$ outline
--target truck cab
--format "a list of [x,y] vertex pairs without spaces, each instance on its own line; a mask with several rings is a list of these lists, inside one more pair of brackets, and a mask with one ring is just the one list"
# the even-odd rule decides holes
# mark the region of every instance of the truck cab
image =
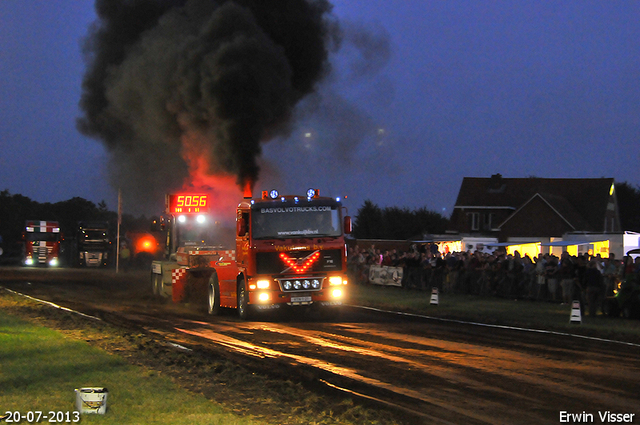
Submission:
[[76,234],[76,250],[78,255],[77,259],[79,267],[103,267],[107,265],[110,260],[112,248],[109,233],[109,227],[107,222],[79,222]]
[[[154,294],[172,297],[174,302],[189,301],[206,302],[209,314],[217,314],[221,308],[234,308],[242,319],[247,319],[255,313],[287,308],[320,309],[325,313],[336,312],[345,300],[347,283],[345,234],[351,231],[350,216],[343,217],[343,208],[339,199],[320,197],[317,190],[309,190],[305,196],[280,196],[276,190],[262,192],[262,198],[245,197],[236,208],[235,251],[206,241],[201,231],[208,229],[207,219],[198,220],[199,214],[207,212],[208,199],[201,195],[168,195],[166,205],[170,216],[167,240],[170,254],[167,259],[152,262],[151,281]],[[184,199],[182,203],[173,202],[180,197]]]
[[24,257],[23,262],[25,266],[48,266],[55,267],[60,265],[61,247],[63,236],[60,230],[60,224],[56,221],[34,220],[28,220],[25,224],[23,235],[24,245]]
[[316,308],[341,306],[345,298],[347,281],[346,268],[346,247],[344,234],[350,232],[350,218],[341,216],[343,209],[339,200],[327,197],[320,197],[317,190],[311,188],[305,196],[280,196],[276,190],[264,192],[261,199],[245,199],[237,209],[236,263],[239,270],[237,285],[238,308],[241,316],[244,310],[265,310],[283,307],[312,306]]

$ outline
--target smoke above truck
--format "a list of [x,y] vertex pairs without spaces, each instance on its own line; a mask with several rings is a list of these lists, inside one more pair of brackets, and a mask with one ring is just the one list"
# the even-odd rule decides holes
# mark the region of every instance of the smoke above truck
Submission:
[[314,89],[328,69],[328,52],[339,40],[337,25],[331,20],[331,6],[326,0],[294,0],[283,2],[260,0],[215,1],[209,0],[96,0],[97,18],[85,42],[84,51],[87,64],[80,103],[82,114],[78,121],[80,131],[103,142],[111,156],[112,184],[123,189],[123,197],[129,206],[155,205],[165,192],[192,184],[195,172],[233,177],[239,188],[258,181],[261,144],[287,131],[294,106]]

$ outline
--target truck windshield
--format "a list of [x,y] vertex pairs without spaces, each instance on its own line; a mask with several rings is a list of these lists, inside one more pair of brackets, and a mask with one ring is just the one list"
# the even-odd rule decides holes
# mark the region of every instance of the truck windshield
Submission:
[[278,238],[332,237],[341,236],[340,207],[337,205],[324,205],[290,206],[283,205],[276,207],[253,207],[251,223],[253,239]]
[[47,232],[27,232],[25,236],[26,240],[30,242],[35,241],[40,241],[55,242],[59,240],[59,233]]
[[101,241],[99,242],[105,241],[108,239],[108,235],[104,231],[100,230],[85,230],[87,231],[82,231],[83,236],[85,240],[90,241]]

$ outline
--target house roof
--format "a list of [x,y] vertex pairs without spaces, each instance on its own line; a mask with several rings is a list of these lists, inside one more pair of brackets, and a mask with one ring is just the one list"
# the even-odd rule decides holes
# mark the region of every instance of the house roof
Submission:
[[550,205],[560,216],[574,227],[582,230],[601,228],[603,219],[609,200],[609,189],[614,182],[614,178],[576,179],[526,178],[502,178],[499,174],[488,178],[464,177],[455,208],[511,208],[517,210],[523,207],[537,195]]

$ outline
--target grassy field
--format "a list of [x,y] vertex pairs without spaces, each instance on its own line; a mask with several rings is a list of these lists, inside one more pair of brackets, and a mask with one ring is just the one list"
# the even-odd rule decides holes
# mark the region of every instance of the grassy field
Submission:
[[308,390],[299,382],[277,379],[252,371],[210,352],[186,351],[170,347],[156,337],[127,329],[123,329],[57,309],[4,291],[0,289],[0,418],[8,411],[25,413],[32,411],[73,413],[75,405],[75,389],[85,387],[106,387],[109,391],[106,415],[82,414],[81,423],[122,424],[296,424],[402,425],[406,423],[391,412],[356,403],[349,397],[331,397]]
[[[119,357],[93,347],[84,341],[66,336],[58,332],[23,321],[0,311],[0,416],[9,411],[25,413],[39,411],[48,416],[50,412],[74,412],[76,388],[100,386],[112,389],[107,398],[107,415],[83,414],[80,418],[81,423],[120,424],[251,424],[250,420],[227,413],[203,396],[180,390],[171,380],[152,371],[132,366]],[[69,417],[74,420],[73,414]]]
[[[168,354],[143,335],[128,335],[120,330],[47,307],[26,299],[0,291],[0,417],[8,411],[74,412],[75,389],[83,387],[105,387],[109,389],[107,415],[82,415],[81,423],[128,424],[232,424],[277,423],[354,424],[400,424],[389,413],[370,410],[345,399],[334,404],[292,382],[277,382],[218,360],[175,351]],[[398,288],[352,285],[350,304],[423,315],[430,317],[558,331],[635,343],[640,343],[640,321],[617,318],[582,316],[582,324],[570,324],[571,306],[554,303],[504,299],[455,294],[439,294],[439,305],[430,305],[430,292],[412,291]],[[157,364],[159,352],[164,363]]]
[[438,305],[430,305],[431,293],[426,291],[408,290],[395,287],[386,287],[367,285],[351,285],[350,290],[351,304],[364,306],[386,310],[399,311],[446,319],[462,320],[487,324],[504,325],[573,333],[582,335],[640,343],[640,321],[608,317],[599,314],[593,317],[582,314],[582,324],[570,323],[571,305],[539,301],[518,300],[458,294],[439,294]]

